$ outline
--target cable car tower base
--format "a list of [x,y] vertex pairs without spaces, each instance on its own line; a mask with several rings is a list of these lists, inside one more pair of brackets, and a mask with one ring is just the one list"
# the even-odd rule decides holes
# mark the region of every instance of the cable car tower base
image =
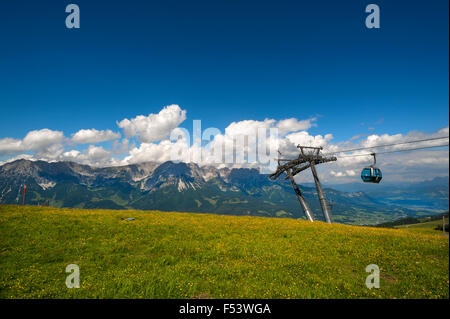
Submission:
[[311,147],[298,145],[297,148],[301,149],[297,159],[278,159],[278,165],[277,169],[273,174],[269,175],[270,179],[275,180],[284,173],[286,173],[286,179],[289,179],[293,187],[297,197],[305,215],[309,221],[314,221],[314,218],[310,209],[297,184],[294,179],[294,176],[303,171],[310,168],[314,179],[323,214],[326,222],[331,224],[332,220],[331,215],[315,166],[319,164],[338,160],[336,157],[326,157],[321,155],[320,151],[324,148],[320,147]]

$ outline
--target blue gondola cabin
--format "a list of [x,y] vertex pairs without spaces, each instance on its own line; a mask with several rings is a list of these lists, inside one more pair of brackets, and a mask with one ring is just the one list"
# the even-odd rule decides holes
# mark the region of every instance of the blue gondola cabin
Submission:
[[366,167],[362,170],[361,175],[361,177],[363,181],[363,182],[372,183],[378,183],[381,181],[382,177],[382,175],[381,170],[375,167]]

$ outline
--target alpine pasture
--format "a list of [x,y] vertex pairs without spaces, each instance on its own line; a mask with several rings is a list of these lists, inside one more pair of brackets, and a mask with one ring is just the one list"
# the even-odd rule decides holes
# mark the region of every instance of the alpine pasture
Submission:
[[[48,207],[0,205],[0,298],[449,298],[449,239],[440,232],[416,232],[405,229],[389,229],[331,224],[284,218],[273,218],[151,211],[60,209]],[[377,264],[380,270],[380,288],[367,289],[366,284],[366,266],[370,264]],[[65,270],[68,264],[77,264],[80,270],[80,288],[67,289],[65,281],[68,274]]]

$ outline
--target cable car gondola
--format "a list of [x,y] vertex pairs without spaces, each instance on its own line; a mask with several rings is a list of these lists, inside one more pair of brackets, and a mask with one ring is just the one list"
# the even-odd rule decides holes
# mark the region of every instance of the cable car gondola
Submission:
[[376,157],[375,153],[370,154],[374,157],[374,164],[368,167],[364,167],[361,173],[361,177],[363,181],[363,182],[370,183],[378,183],[380,182],[382,178],[382,174],[380,169],[376,167],[375,168],[376,161]]

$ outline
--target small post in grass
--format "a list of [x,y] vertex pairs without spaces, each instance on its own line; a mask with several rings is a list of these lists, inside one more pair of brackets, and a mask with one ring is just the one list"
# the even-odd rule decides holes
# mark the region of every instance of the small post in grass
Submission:
[[442,223],[443,236],[445,236],[445,215],[443,215],[443,225]]
[[22,206],[24,206],[25,197],[26,191],[26,185],[24,185],[23,191],[23,195]]

